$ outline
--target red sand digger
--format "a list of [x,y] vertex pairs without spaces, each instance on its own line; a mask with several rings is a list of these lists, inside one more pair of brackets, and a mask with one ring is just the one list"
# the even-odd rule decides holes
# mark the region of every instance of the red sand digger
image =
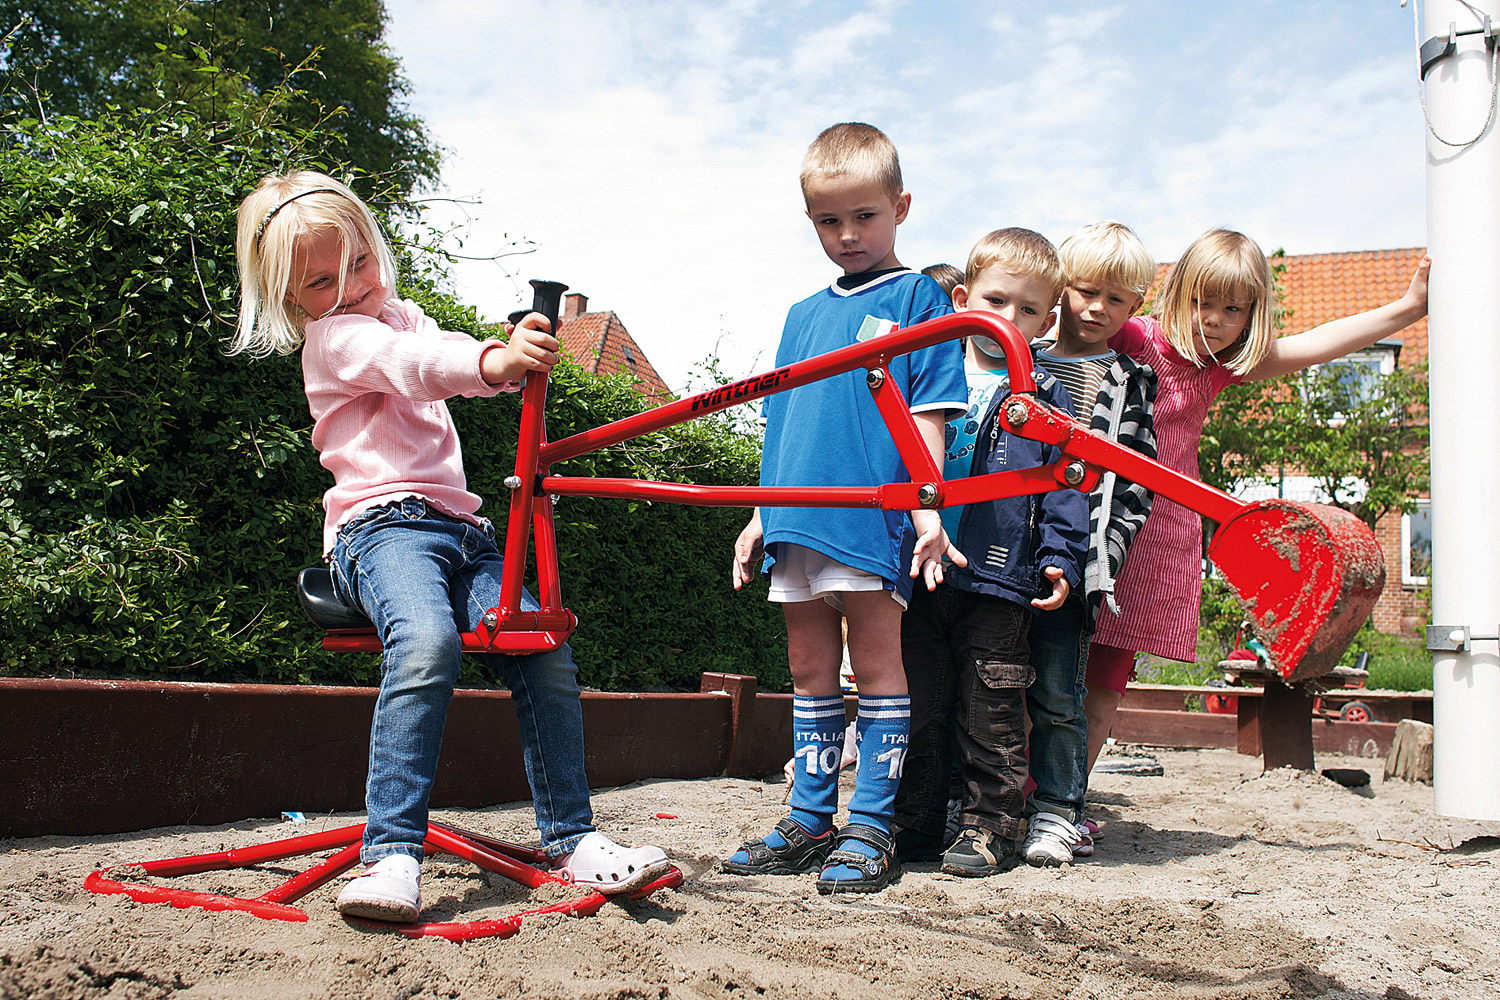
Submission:
[[[989,314],[970,310],[933,320],[714,389],[554,442],[545,438],[546,377],[530,376],[522,393],[522,408],[504,551],[505,573],[498,598],[476,631],[462,635],[466,652],[511,654],[556,649],[578,624],[562,603],[552,511],[552,496],[597,496],[709,506],[867,507],[888,510],[932,508],[1067,489],[1090,490],[1110,470],[1216,521],[1208,553],[1236,593],[1284,684],[1269,683],[1261,712],[1300,714],[1306,741],[1288,737],[1290,763],[1312,767],[1310,702],[1303,682],[1322,677],[1332,668],[1382,591],[1385,572],[1380,549],[1371,531],[1354,516],[1337,508],[1275,500],[1244,503],[1097,435],[1036,398],[1028,343],[1010,323]],[[866,487],[739,487],[552,475],[552,466],[662,428],[856,369],[866,370],[866,382],[909,474],[909,481]],[[1003,345],[1012,393],[1001,405],[1006,428],[1018,436],[1058,446],[1062,454],[1055,464],[946,482],[922,442],[906,402],[886,374],[891,359],[931,345],[969,335],[986,335]],[[111,880],[102,869],[85,883],[91,891],[128,894],[137,901],[244,911],[269,919],[306,920],[306,914],[290,904],[356,864],[361,825],[235,851],[139,864],[137,869],[161,877],[257,864],[336,849],[336,853],[259,898],[242,899]],[[539,868],[538,852],[434,822],[429,829],[428,850],[449,852],[533,888],[555,878]],[[327,649],[377,651],[382,647],[368,620],[334,600],[326,570],[305,570],[299,580],[305,609],[329,633],[322,642]],[[400,927],[401,933],[462,939],[513,934],[523,915],[505,920]],[[521,610],[522,577],[532,537],[536,542],[538,611]],[[535,281],[537,310],[555,321],[563,284]],[[591,896],[557,905],[572,913],[593,913],[604,903]],[[633,894],[634,899],[682,882],[676,869]],[[1283,703],[1272,704],[1271,687],[1288,691]]]

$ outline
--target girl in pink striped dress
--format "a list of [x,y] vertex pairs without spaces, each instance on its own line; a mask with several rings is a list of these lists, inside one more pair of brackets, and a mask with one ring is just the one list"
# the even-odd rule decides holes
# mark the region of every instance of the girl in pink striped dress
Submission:
[[[1414,323],[1426,314],[1429,258],[1423,257],[1405,295],[1389,304],[1291,336],[1276,338],[1273,323],[1273,283],[1266,257],[1254,240],[1233,231],[1213,230],[1196,239],[1172,268],[1150,316],[1129,320],[1108,345],[1153,368],[1159,378],[1154,417],[1159,462],[1197,479],[1199,437],[1213,399],[1228,385],[1287,374],[1359,350]],[[1158,495],[1115,584],[1118,615],[1105,606],[1100,608],[1087,668],[1090,769],[1108,735],[1138,652],[1189,662],[1195,659],[1202,574],[1202,519],[1197,513]]]

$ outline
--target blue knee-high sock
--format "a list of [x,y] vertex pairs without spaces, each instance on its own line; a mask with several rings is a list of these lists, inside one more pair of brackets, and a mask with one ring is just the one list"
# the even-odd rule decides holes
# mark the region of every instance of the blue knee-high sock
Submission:
[[794,777],[790,800],[790,817],[814,837],[831,830],[838,803],[838,778],[845,739],[846,723],[842,695],[816,697],[793,695]]
[[[849,823],[875,828],[889,834],[895,799],[902,772],[909,739],[910,696],[874,696],[860,695],[856,726],[858,760],[855,791],[849,803]],[[846,863],[830,864],[823,869],[820,879],[832,882],[862,880],[868,876],[862,869]],[[839,843],[841,849],[874,858],[878,853],[876,847],[851,837]]]
[[[842,696],[814,697],[793,695],[794,752],[790,818],[814,838],[829,834],[837,810],[838,790],[837,784],[845,739],[846,725]],[[772,830],[762,838],[770,848],[780,848],[786,843],[779,831]],[[749,861],[749,852],[742,848],[730,857],[731,862],[743,864]]]
[[888,833],[908,745],[910,717],[910,697],[906,695],[892,696],[859,695],[857,723],[858,760],[855,790],[849,804],[849,823],[870,826]]

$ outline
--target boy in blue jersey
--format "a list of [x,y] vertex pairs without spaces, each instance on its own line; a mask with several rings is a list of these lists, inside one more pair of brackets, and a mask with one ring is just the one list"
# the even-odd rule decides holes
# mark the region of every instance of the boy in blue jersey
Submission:
[[[942,516],[948,535],[971,557],[967,566],[954,566],[934,592],[916,592],[902,623],[902,648],[911,699],[911,743],[895,809],[898,851],[910,860],[941,858],[943,872],[965,876],[990,876],[1015,865],[1027,777],[1026,696],[1034,674],[1027,634],[1033,614],[1061,607],[1080,580],[1088,512],[1086,496],[1071,489],[944,509]],[[1055,249],[1044,237],[1023,228],[988,233],[971,251],[963,284],[954,289],[955,306],[995,312],[1012,322],[1028,341],[1050,329],[1064,274]],[[1001,404],[1009,392],[1007,362],[997,344],[985,337],[971,337],[967,346],[968,410],[948,424],[944,474],[946,480],[1055,463],[1057,447],[1011,436],[1000,422]],[[960,831],[950,844],[944,835],[950,768],[955,744],[964,788]],[[1072,414],[1072,401],[1064,387],[1028,356],[1021,361],[1033,372],[1039,399]]]
[[[937,511],[892,512],[841,508],[768,508],[756,511],[736,543],[731,577],[737,590],[752,577],[751,563],[764,548],[771,600],[783,604],[794,693],[794,778],[789,816],[721,864],[724,871],[737,874],[793,874],[820,869],[819,892],[876,892],[889,883],[896,863],[889,823],[906,752],[909,704],[899,642],[901,616],[922,566],[935,573],[942,555],[965,561],[948,543]],[[848,122],[828,128],[811,144],[802,165],[801,184],[807,211],[825,252],[845,273],[831,285],[790,309],[775,362],[783,366],[951,312],[949,300],[935,281],[901,266],[894,252],[896,229],[910,210],[895,148],[883,133],[869,125]],[[872,398],[864,370],[856,370],[766,398],[762,486],[873,486],[909,478]],[[905,398],[934,460],[941,461],[946,412],[963,410],[967,396],[959,347],[951,340],[892,360],[887,374]],[[835,832],[839,767],[846,727],[838,674],[844,645],[840,617],[847,619],[849,659],[859,687],[856,788],[849,803],[849,823]]]

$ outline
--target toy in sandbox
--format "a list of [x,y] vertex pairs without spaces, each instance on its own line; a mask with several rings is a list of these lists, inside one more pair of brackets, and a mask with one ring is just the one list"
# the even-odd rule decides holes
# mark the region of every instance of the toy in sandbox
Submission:
[[1365,723],[1373,721],[1372,698],[1380,697],[1388,709],[1394,704],[1385,693],[1371,693],[1360,700],[1368,674],[1369,653],[1361,653],[1353,666],[1335,665],[1320,675],[1293,684],[1285,683],[1271,662],[1268,649],[1254,636],[1236,641],[1238,648],[1218,664],[1224,679],[1207,682],[1218,690],[1203,695],[1203,706],[1208,713],[1235,716],[1238,720],[1237,742],[1240,752],[1261,755],[1266,771],[1285,766],[1312,769],[1314,762],[1314,721]]
[[[1325,675],[1307,684],[1314,696],[1311,709],[1312,716],[1330,721],[1369,722],[1372,718],[1371,708],[1354,693],[1362,691],[1369,676],[1368,665],[1370,654],[1362,651],[1351,666],[1335,666]],[[1252,636],[1245,639],[1243,625],[1236,637],[1235,648],[1218,664],[1224,679],[1208,681],[1208,685],[1223,688],[1223,692],[1203,695],[1204,708],[1208,713],[1234,715],[1239,711],[1236,690],[1248,681],[1280,680],[1280,676],[1270,663],[1269,653],[1261,642]]]
[[[990,313],[967,311],[941,317],[685,398],[551,443],[545,436],[546,376],[531,375],[524,388],[514,473],[504,483],[511,491],[500,594],[475,631],[461,635],[465,652],[518,654],[556,649],[578,625],[562,602],[552,510],[552,496],[596,496],[710,506],[866,507],[887,510],[933,508],[1069,489],[1090,491],[1104,475],[1121,475],[1218,522],[1207,552],[1235,591],[1279,678],[1298,690],[1334,665],[1380,594],[1385,574],[1381,551],[1371,531],[1353,515],[1336,508],[1277,500],[1245,503],[1114,443],[1036,399],[1029,346],[1012,324]],[[553,475],[552,466],[656,430],[860,368],[910,479],[869,487],[788,487],[722,486]],[[998,404],[1009,433],[1056,446],[1061,455],[1053,465],[944,481],[900,392],[886,374],[892,359],[941,342],[974,335],[988,336],[1003,346],[1011,393]],[[140,863],[147,873],[161,876],[253,864],[333,848],[341,836],[349,846],[255,901],[112,881],[97,871],[87,886],[95,892],[125,892],[139,901],[219,909],[242,909],[270,919],[307,919],[290,903],[356,863],[359,825],[324,835],[328,842],[299,838],[216,855]],[[327,569],[308,569],[299,576],[300,597],[309,616],[328,631],[323,644],[327,649],[378,651],[382,646],[369,621],[334,598]],[[531,886],[556,879],[525,861],[528,849],[434,823],[428,837],[429,849],[447,851]],[[398,927],[410,936],[433,934],[457,939],[515,933],[510,921]],[[532,538],[536,544],[538,610],[522,610],[522,579]],[[536,309],[554,321],[564,284],[533,281]],[[635,899],[682,881],[676,868],[631,896]],[[587,898],[571,912],[594,912],[600,904]],[[1305,766],[1312,767],[1309,714]]]

